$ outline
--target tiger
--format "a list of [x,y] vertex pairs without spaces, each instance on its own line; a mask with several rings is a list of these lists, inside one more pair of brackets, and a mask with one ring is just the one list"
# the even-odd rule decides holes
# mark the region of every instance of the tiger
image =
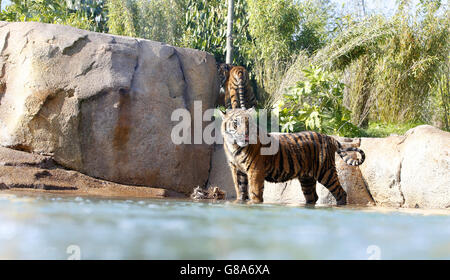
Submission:
[[233,109],[239,108],[246,109],[256,106],[256,98],[253,92],[250,82],[248,72],[243,66],[236,66],[229,64],[223,63],[219,65],[218,72],[221,88],[219,98],[218,105],[224,105],[228,109],[232,108]]
[[229,72],[234,65],[226,63],[217,64],[217,73],[219,81],[220,89],[218,99],[217,97],[216,105],[222,106],[226,106],[225,96],[226,96],[225,88],[225,84],[228,78],[229,74]]
[[[307,204],[315,204],[319,198],[316,192],[316,182],[318,181],[328,189],[335,198],[338,205],[345,205],[347,201],[347,194],[340,184],[336,171],[335,158],[335,152],[349,165],[356,166],[361,165],[365,159],[365,154],[361,149],[352,147],[343,148],[340,142],[330,136],[316,132],[310,131],[295,133],[268,133],[260,128],[257,134],[255,144],[249,143],[250,132],[250,122],[254,122],[252,115],[254,109],[247,110],[235,109],[222,114],[222,120],[221,131],[224,138],[224,149],[232,175],[238,201],[244,201],[250,199],[250,203],[263,203],[264,181],[275,182],[283,182],[293,179],[298,179]],[[279,144],[277,152],[271,155],[261,155],[261,148],[270,146],[261,143],[261,136],[269,137],[265,139],[277,138]],[[353,159],[347,152],[354,151],[360,153],[360,159]]]
[[222,63],[217,65],[218,71],[218,76],[220,84],[221,90],[223,93],[224,91],[224,86],[227,79],[228,79],[229,73],[229,72],[233,66],[234,67],[235,65],[224,63]]

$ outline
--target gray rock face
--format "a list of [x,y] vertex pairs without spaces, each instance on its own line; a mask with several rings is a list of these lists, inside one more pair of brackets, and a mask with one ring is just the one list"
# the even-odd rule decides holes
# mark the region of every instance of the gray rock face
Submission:
[[177,123],[171,121],[171,113],[178,108],[185,108],[193,114],[193,102],[201,99],[203,109],[211,108],[218,95],[215,60],[211,55],[200,51],[178,48],[152,41],[95,33],[64,26],[35,23],[9,23],[1,22],[0,27],[0,130],[0,145],[27,151],[52,155],[56,162],[66,167],[96,177],[124,184],[154,186],[189,193],[195,185],[202,185],[207,181],[212,147],[205,144],[191,145],[174,145],[171,140],[171,129]]
[[218,145],[214,145],[214,149],[211,162],[211,168],[208,182],[209,186],[218,186],[226,192],[226,199],[236,199],[236,193],[231,173],[224,150],[223,145],[216,144]]
[[410,130],[403,136],[393,136],[381,139],[362,138],[361,147],[366,152],[367,162],[359,167],[377,205],[398,207],[439,208],[450,208],[450,134],[428,125],[422,125]]
[[126,198],[134,197],[147,198],[185,197],[184,195],[176,192],[160,188],[156,188],[126,185],[119,184],[93,178],[75,171],[62,168],[55,163],[51,157],[0,147],[0,191],[14,193],[51,193],[60,195],[63,194],[81,196],[92,196]]

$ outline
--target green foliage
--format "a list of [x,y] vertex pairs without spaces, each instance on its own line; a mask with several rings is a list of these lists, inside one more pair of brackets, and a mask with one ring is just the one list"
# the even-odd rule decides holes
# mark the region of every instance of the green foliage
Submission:
[[368,128],[361,131],[360,136],[369,137],[385,137],[393,135],[404,135],[408,130],[424,123],[420,122],[393,123],[377,122],[371,122],[368,124]]
[[314,59],[317,64],[324,67],[335,70],[340,70],[344,69],[357,59],[366,54],[376,55],[380,53],[379,45],[385,42],[387,38],[391,37],[395,33],[392,24],[386,21],[384,17],[376,15],[368,18],[360,22],[351,21],[347,22],[347,28],[337,35],[334,39],[318,52]]
[[[311,58],[313,64],[331,71],[339,75],[346,85],[344,102],[352,112],[352,122],[362,127],[366,127],[370,121],[391,123],[396,122],[422,122],[435,124],[442,128],[447,127],[448,119],[448,87],[445,86],[448,75],[449,34],[450,28],[448,10],[440,6],[440,1],[428,0],[418,4],[415,15],[410,9],[412,5],[409,1],[401,1],[397,13],[391,18],[386,18],[380,15],[376,15],[357,21],[351,19],[346,22],[347,28],[338,34]],[[290,69],[287,73],[300,72],[298,65],[296,69]]]
[[114,34],[135,37],[137,36],[135,25],[133,17],[133,11],[136,11],[137,9],[136,1],[128,0],[108,0],[107,4],[108,14],[108,23],[109,33]]
[[438,76],[436,85],[432,89],[432,100],[431,104],[432,108],[430,111],[434,110],[435,113],[433,122],[437,122],[436,125],[450,132],[450,70],[449,57],[447,57],[447,61],[441,65],[442,69],[437,73]]
[[299,20],[299,14],[298,7],[288,0],[248,0],[249,10],[249,32],[253,39],[253,48],[250,50],[253,56],[257,56],[263,60],[274,59],[279,60],[283,60],[291,56],[294,45],[294,41],[293,36],[297,28]]
[[85,19],[90,22],[89,26],[91,31],[100,32],[107,32],[107,23],[106,0],[69,0],[69,10],[71,13],[71,15],[76,15],[80,18]]
[[409,121],[421,120],[430,121],[428,117],[431,112],[424,111],[431,99],[431,88],[436,84],[436,75],[439,70],[439,65],[444,62],[449,52],[449,23],[448,19],[440,19],[429,14],[426,15],[424,21],[413,21],[405,12],[401,11],[394,19],[395,33],[385,44],[381,45],[382,56],[373,67],[375,76],[373,88],[374,94],[373,101],[376,105],[373,109],[374,115],[380,120],[391,122],[396,120]]
[[35,21],[39,22],[69,25],[79,28],[102,32],[105,31],[105,26],[106,18],[104,10],[104,0],[96,1],[89,0],[75,1],[37,0],[31,1],[11,0],[12,3],[5,8],[0,14],[0,20],[9,21]]
[[138,37],[166,43],[173,45],[182,46],[183,34],[186,28],[185,17],[187,6],[187,0],[138,0],[136,4],[137,8],[136,14],[133,15],[135,24],[135,28]]
[[309,54],[313,54],[316,51],[324,46],[328,40],[330,35],[334,31],[330,24],[334,24],[338,19],[334,17],[334,5],[329,2],[331,1],[323,0],[306,0],[298,2],[300,19],[298,30],[295,39],[296,49],[306,50]]
[[294,132],[306,130],[314,130],[324,133],[345,136],[355,136],[360,133],[359,129],[350,122],[350,111],[343,106],[343,96],[344,84],[339,81],[335,75],[316,67],[312,66],[303,70],[305,78],[305,80],[300,82],[284,95],[284,99],[280,103],[280,118],[281,130],[284,132]]
[[[214,55],[217,61],[225,61],[226,49],[227,13],[227,1],[215,0],[188,0],[185,19],[185,28],[181,46],[194,48],[210,52]],[[248,20],[246,14],[248,10],[247,5],[247,1],[243,0],[235,0],[234,7],[233,42],[234,49],[233,56],[233,63],[237,65],[243,65],[248,66],[249,62],[245,57],[245,49],[249,39],[248,24]]]
[[[352,135],[358,131],[351,123],[371,130],[374,123],[430,123],[448,130],[450,118],[449,74],[450,30],[448,7],[441,0],[399,1],[397,13],[391,18],[380,15],[354,18],[351,14],[337,14],[337,9],[330,0],[235,0],[233,43],[234,47],[233,64],[246,66],[254,83],[260,106],[271,109],[278,101],[285,105],[282,111],[285,132],[312,129],[333,134]],[[212,53],[218,62],[224,62],[226,47],[227,0],[13,0],[0,14],[0,20],[11,21],[36,21],[48,23],[65,24],[89,30],[143,38],[164,42],[172,45],[199,49]],[[316,66],[308,70],[302,71],[309,64]]]
[[[264,0],[235,0],[234,5],[233,44],[233,64],[246,66],[250,73],[251,80],[255,81],[257,95],[263,107],[271,108],[274,101],[274,95],[280,84],[287,67],[291,62],[292,55],[303,49],[313,51],[324,43],[328,35],[327,24],[331,5],[325,0],[309,0],[305,2],[290,0],[278,0],[274,1]],[[227,1],[217,0],[129,0],[122,1],[108,0],[109,20],[108,24],[111,33],[130,36],[134,36],[164,42],[175,45],[203,50],[212,53],[219,63],[225,60],[226,45]],[[320,12],[320,18],[315,17],[315,12]]]
[[227,12],[226,1],[212,0],[203,0],[197,1],[193,0],[189,0],[187,6],[185,21],[186,27],[185,31],[183,35],[182,44],[184,46],[212,52],[218,61],[224,61],[225,54],[226,34],[226,18]]
[[249,33],[251,37],[247,50],[247,56],[252,62],[252,73],[257,83],[257,90],[262,107],[271,108],[273,101],[273,95],[276,91],[293,53],[295,53],[297,46],[295,43],[295,34],[297,30],[300,19],[298,7],[292,0],[248,0]]

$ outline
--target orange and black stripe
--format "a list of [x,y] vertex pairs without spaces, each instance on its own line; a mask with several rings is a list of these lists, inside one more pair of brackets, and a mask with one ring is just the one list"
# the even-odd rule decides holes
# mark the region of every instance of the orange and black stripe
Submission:
[[224,86],[225,90],[225,103],[227,108],[231,108],[233,109],[240,108],[244,109],[249,108],[256,106],[256,98],[251,87],[249,79],[248,71],[242,66],[233,66],[230,70],[226,81]]
[[[236,145],[232,146],[225,144],[225,151],[230,162],[234,162],[232,172],[237,172],[238,192],[238,198],[246,199],[245,190],[249,190],[251,199],[253,194],[262,202],[263,180],[271,182],[283,182],[297,178],[300,182],[307,203],[315,203],[318,198],[316,191],[316,182],[318,181],[328,189],[336,199],[339,204],[345,204],[347,195],[340,184],[335,167],[335,152],[348,164],[354,166],[362,164],[366,158],[363,151],[357,148],[343,148],[339,142],[331,137],[320,133],[307,131],[299,133],[285,134],[268,134],[268,137],[277,137],[279,142],[279,149],[277,153],[272,155],[261,155],[261,149],[263,145],[259,142],[242,147]],[[360,152],[361,159],[352,159],[348,152]],[[224,137],[232,137],[223,130]],[[254,182],[247,178],[256,178]],[[225,130],[226,125],[221,128]]]

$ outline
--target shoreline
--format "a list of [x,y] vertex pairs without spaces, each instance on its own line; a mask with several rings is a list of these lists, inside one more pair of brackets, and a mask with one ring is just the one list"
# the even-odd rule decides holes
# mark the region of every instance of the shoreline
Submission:
[[86,193],[70,193],[63,191],[53,191],[26,189],[20,190],[16,189],[14,190],[0,190],[0,198],[12,198],[37,197],[66,198],[77,198],[103,200],[125,201],[130,200],[134,201],[157,200],[162,201],[204,203],[235,204],[240,207],[269,206],[292,208],[297,207],[311,209],[335,209],[388,214],[394,214],[398,213],[403,214],[410,214],[427,216],[432,215],[437,215],[450,216],[450,209],[432,208],[414,208],[392,207],[364,205],[358,205],[352,204],[343,206],[339,206],[324,204],[310,205],[299,203],[268,203],[258,204],[234,203],[233,199],[217,200],[208,199],[198,200],[194,200],[188,197],[184,196],[136,196],[114,195],[110,195]]

